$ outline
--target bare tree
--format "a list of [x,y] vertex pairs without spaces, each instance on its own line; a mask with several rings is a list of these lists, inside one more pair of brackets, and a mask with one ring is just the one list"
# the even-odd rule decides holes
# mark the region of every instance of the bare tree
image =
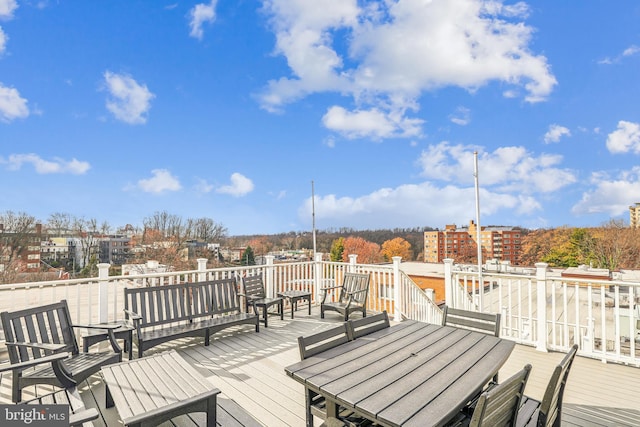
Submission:
[[8,283],[14,281],[16,273],[22,272],[25,263],[22,256],[29,251],[29,246],[33,246],[37,245],[39,252],[40,240],[31,242],[35,231],[36,221],[35,217],[23,212],[6,211],[0,215],[0,267],[1,265],[0,274],[3,283]]
[[227,230],[223,225],[218,224],[210,218],[202,217],[204,218],[190,219],[187,221],[189,225],[188,228],[190,232],[190,237],[205,242],[217,242],[226,236]]
[[94,218],[88,219],[75,217],[72,221],[72,228],[75,235],[80,246],[80,265],[85,268],[89,263],[91,257],[97,253],[99,242],[97,235],[99,234],[98,229],[98,221]]
[[73,218],[71,214],[62,212],[56,212],[51,214],[47,220],[46,225],[47,230],[50,234],[54,234],[56,236],[61,236],[67,232],[71,229],[72,221]]

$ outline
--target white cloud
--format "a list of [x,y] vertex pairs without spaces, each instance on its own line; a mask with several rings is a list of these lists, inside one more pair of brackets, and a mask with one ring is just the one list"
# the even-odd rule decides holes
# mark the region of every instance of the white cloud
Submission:
[[14,88],[6,87],[0,83],[0,121],[7,123],[18,118],[25,118],[29,116],[29,110],[27,106],[27,100],[21,97],[18,91]]
[[637,154],[640,153],[640,124],[626,121],[618,121],[618,129],[609,134],[606,143],[608,150],[612,153],[625,153],[632,151]]
[[571,136],[571,133],[569,129],[565,127],[555,124],[549,125],[549,130],[545,133],[544,137],[544,141],[546,144],[559,142],[563,136]]
[[405,118],[402,114],[395,114],[381,111],[376,108],[369,110],[358,110],[350,112],[339,106],[334,106],[329,109],[322,119],[324,125],[329,129],[337,132],[348,138],[355,138],[370,137],[374,139],[388,138],[394,136],[419,136],[422,120]]
[[106,89],[109,93],[110,97],[106,103],[107,109],[113,114],[115,118],[129,124],[144,124],[147,120],[146,116],[150,108],[150,101],[156,96],[149,91],[146,85],[141,85],[135,81],[132,77],[124,74],[118,74],[107,71],[104,74]]
[[0,0],[0,19],[13,19],[13,13],[18,7],[17,0]]
[[[398,112],[403,116],[410,110],[416,110],[416,101],[423,91],[430,91],[449,86],[455,86],[474,91],[492,81],[502,82],[511,87],[523,89],[528,103],[545,100],[557,83],[544,56],[532,53],[528,47],[533,29],[521,21],[528,14],[528,7],[522,2],[507,7],[500,2],[486,2],[478,0],[435,0],[428,2],[418,0],[372,1],[359,9],[357,0],[327,0],[319,3],[299,0],[265,0],[265,9],[271,17],[271,24],[276,36],[275,53],[285,56],[292,75],[270,81],[261,97],[262,107],[270,111],[278,111],[286,104],[313,93],[331,91],[352,96],[358,111]],[[379,134],[379,124],[372,124],[372,130],[359,129],[355,135]],[[505,95],[513,96],[518,92],[504,89]],[[345,52],[336,46],[346,45]]]
[[457,108],[455,113],[450,116],[450,121],[461,126],[467,126],[470,122],[470,109],[461,106]]
[[197,179],[197,182],[195,186],[195,190],[200,193],[209,193],[214,190],[214,186],[213,185],[208,183],[206,180],[202,179]]
[[254,190],[254,185],[252,181],[248,178],[239,173],[233,173],[230,178],[231,184],[219,187],[216,191],[218,193],[227,194],[231,195],[235,197],[240,197],[245,195],[249,193]]
[[436,145],[430,145],[421,155],[418,162],[422,169],[422,176],[447,182],[472,183],[474,179],[474,161],[473,152],[478,151],[478,168],[479,182],[481,186],[493,188],[500,191],[524,193],[551,193],[577,181],[576,177],[572,171],[556,167],[562,162],[562,156],[556,155],[542,154],[536,157],[524,147],[501,147],[490,153],[484,151],[479,147],[459,145],[450,145],[447,141]]
[[[388,227],[388,218],[393,217],[397,227],[412,227],[430,224],[448,224],[455,223],[464,225],[474,218],[475,206],[475,191],[473,186],[467,187],[445,186],[440,188],[429,182],[418,184],[408,184],[393,188],[383,188],[366,195],[354,198],[350,197],[338,197],[334,195],[316,196],[315,203],[316,219],[326,227],[352,227],[357,229],[376,228]],[[482,215],[492,215],[504,209],[513,210],[521,214],[529,214],[541,208],[540,204],[530,196],[517,196],[481,189],[482,207]],[[300,220],[304,221],[311,217],[311,197],[298,210]]]
[[622,55],[625,56],[630,56],[640,53],[640,47],[635,45],[633,45],[623,51]]
[[151,178],[139,180],[137,184],[138,188],[145,192],[159,194],[169,191],[179,191],[182,187],[178,179],[171,174],[167,169],[155,169],[151,171],[153,176]]
[[584,193],[581,200],[572,207],[572,213],[577,214],[582,214],[605,213],[611,216],[618,216],[627,213],[631,203],[640,200],[640,167],[637,166],[628,171],[624,171],[616,177],[610,177],[607,173],[597,172],[592,174],[591,182],[594,187],[593,189]]
[[78,175],[85,174],[90,168],[89,162],[80,161],[74,158],[68,161],[60,158],[55,158],[52,160],[45,160],[36,154],[32,153],[26,154],[11,154],[7,160],[0,158],[0,163],[6,164],[9,170],[20,170],[24,164],[30,164],[34,167],[35,171],[39,174],[68,173]]
[[195,5],[189,12],[190,22],[189,24],[191,29],[190,36],[201,40],[203,36],[203,23],[211,23],[215,21],[216,16],[215,9],[217,0],[213,0],[208,4],[203,3]]
[[614,64],[618,64],[626,57],[632,56],[640,53],[640,46],[632,45],[627,48],[620,54],[613,58],[607,57],[598,61],[599,64],[609,65]]
[[0,27],[0,54],[1,54],[5,51],[8,38],[4,32],[1,26]]

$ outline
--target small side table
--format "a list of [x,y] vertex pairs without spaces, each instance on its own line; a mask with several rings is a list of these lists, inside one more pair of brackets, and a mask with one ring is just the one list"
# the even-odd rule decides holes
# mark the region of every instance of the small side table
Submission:
[[[122,339],[124,342],[124,351],[128,351],[129,359],[131,361],[133,353],[132,348],[133,326],[127,325],[123,323],[121,326],[113,331],[116,339]],[[82,337],[83,343],[83,351],[88,352],[89,347],[97,343],[108,340],[108,334],[106,330],[92,329],[87,334]]]
[[290,290],[276,294],[279,296],[287,299],[291,305],[291,318],[294,319],[294,313],[297,309],[297,301],[304,300],[308,301],[308,314],[311,315],[311,292],[307,291],[295,290]]

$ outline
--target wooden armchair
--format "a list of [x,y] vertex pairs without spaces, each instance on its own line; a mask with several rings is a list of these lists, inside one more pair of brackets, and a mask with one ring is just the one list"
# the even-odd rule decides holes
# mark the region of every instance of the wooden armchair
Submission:
[[[27,404],[39,404],[43,405],[56,404],[62,404],[69,405],[69,427],[75,427],[77,426],[90,427],[94,425],[90,422],[99,417],[99,412],[94,408],[85,408],[84,403],[75,387],[59,390],[41,395],[36,398],[20,403],[20,405]],[[63,360],[70,355],[67,353],[59,353],[53,355],[31,360],[17,364],[7,364],[0,367],[0,373],[8,371],[15,371],[19,364],[21,369],[31,368],[44,363],[48,364],[55,360]]]
[[[47,384],[65,388],[71,388],[99,371],[102,366],[120,362],[122,357],[122,350],[117,343],[113,331],[121,326],[108,324],[92,325],[76,325],[72,324],[66,299],[57,303],[11,312],[0,313],[3,328],[12,371],[12,402],[18,402],[22,400],[21,392],[24,387],[39,384]],[[74,329],[78,327],[106,330],[112,347],[112,351],[85,353],[80,353]],[[47,366],[26,369],[29,361],[47,362]],[[59,353],[67,353],[69,356],[61,359],[56,357],[45,358]]]
[[243,288],[243,292],[238,294],[239,296],[243,296],[245,301],[245,311],[248,312],[250,306],[255,314],[259,316],[258,308],[262,308],[263,318],[263,322],[266,328],[268,325],[268,309],[272,306],[277,306],[281,320],[283,320],[283,298],[279,297],[267,298],[262,278],[260,275],[255,275],[242,278]]
[[[345,272],[342,285],[339,286],[320,288],[325,292],[321,304],[321,318],[324,318],[325,311],[335,311],[343,315],[345,321],[349,321],[349,316],[352,312],[359,311],[366,317],[366,306],[369,289],[370,274],[346,273]],[[327,298],[331,290],[339,289],[338,301],[328,301]]]
[[561,424],[561,414],[564,388],[579,345],[575,344],[565,356],[561,362],[555,368],[545,391],[542,401],[538,401],[530,397],[524,396],[518,415],[517,426],[554,427],[559,427]]

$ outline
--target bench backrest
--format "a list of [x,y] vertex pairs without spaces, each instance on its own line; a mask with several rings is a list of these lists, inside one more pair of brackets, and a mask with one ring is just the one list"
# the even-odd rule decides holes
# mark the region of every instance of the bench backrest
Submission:
[[236,314],[241,312],[238,296],[236,280],[232,278],[186,284],[192,299],[191,312],[192,318],[219,315],[232,314]]
[[125,310],[131,311],[141,316],[139,327],[148,327],[167,323],[170,321],[185,321],[191,319],[191,309],[189,300],[187,290],[184,284],[178,284],[174,285],[167,285],[137,288],[125,288]]
[[264,284],[261,275],[255,275],[242,278],[243,288],[243,292],[247,299],[247,300],[254,299],[265,298],[266,294]]
[[[56,352],[63,351],[78,354],[79,350],[72,324],[66,299],[56,303],[10,312],[5,311],[0,314],[6,342],[11,343],[21,342],[45,344],[65,344],[64,348],[56,349]],[[22,347],[18,349],[14,346],[7,346],[11,363],[23,362],[48,355],[53,352],[36,348],[27,349]]]
[[348,272],[344,274],[341,292],[340,291],[339,301],[345,303],[348,301],[350,293],[352,295],[351,300],[351,304],[364,306],[366,303],[369,287],[370,275],[361,273],[352,273]]

